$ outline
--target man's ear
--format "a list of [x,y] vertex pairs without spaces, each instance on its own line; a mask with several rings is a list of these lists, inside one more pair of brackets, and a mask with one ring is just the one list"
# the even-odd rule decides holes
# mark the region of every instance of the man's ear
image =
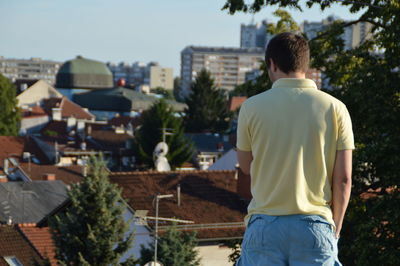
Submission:
[[270,61],[270,68],[272,72],[276,72],[277,70],[277,66],[271,58],[269,59]]

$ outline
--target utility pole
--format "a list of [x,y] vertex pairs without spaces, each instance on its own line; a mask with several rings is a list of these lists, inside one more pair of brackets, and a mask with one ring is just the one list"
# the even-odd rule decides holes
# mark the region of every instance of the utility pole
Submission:
[[159,200],[162,199],[166,198],[170,198],[174,196],[173,194],[167,194],[165,195],[156,195],[156,211],[155,228],[155,240],[154,257],[154,261],[153,266],[156,266],[157,261],[158,241],[158,218],[159,204]]

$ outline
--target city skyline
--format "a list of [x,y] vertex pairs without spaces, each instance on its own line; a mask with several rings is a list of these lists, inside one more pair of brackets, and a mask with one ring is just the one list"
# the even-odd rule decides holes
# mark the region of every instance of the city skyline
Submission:
[[[225,1],[176,1],[178,0],[147,2],[120,0],[111,2],[99,0],[76,1],[56,1],[44,0],[36,1],[21,0],[0,3],[0,23],[8,26],[0,28],[0,33],[3,37],[0,47],[0,55],[9,58],[24,58],[39,57],[43,59],[63,62],[74,58],[79,55],[96,60],[116,63],[123,62],[132,63],[136,61],[146,62],[157,61],[164,67],[173,67],[175,76],[179,76],[180,70],[180,53],[185,47],[191,45],[202,46],[240,47],[240,27],[241,23],[248,24],[252,21],[257,23],[264,19],[274,22],[278,19],[271,16],[276,7],[270,7],[256,15],[246,14],[236,14],[232,16],[220,10]],[[351,14],[346,8],[336,5],[322,13],[318,8],[304,9],[303,13],[292,9],[288,10],[299,24],[305,20],[312,21],[319,21],[333,14],[345,20],[358,18],[358,14]]]

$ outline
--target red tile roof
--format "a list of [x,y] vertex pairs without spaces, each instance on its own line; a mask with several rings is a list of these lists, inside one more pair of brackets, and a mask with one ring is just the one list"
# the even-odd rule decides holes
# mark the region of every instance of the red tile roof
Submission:
[[40,117],[44,116],[48,116],[48,114],[39,106],[34,106],[27,109],[23,109],[22,112],[22,117],[25,119]]
[[22,156],[23,150],[24,152],[25,142],[25,137],[20,137],[4,136],[0,136],[0,163],[2,166],[4,159],[5,159],[12,156],[14,157],[18,157]]
[[248,98],[244,96],[233,96],[230,100],[229,106],[229,110],[232,111],[234,111],[240,107],[243,102]]
[[41,263],[43,259],[40,254],[30,242],[25,238],[23,234],[19,231],[17,226],[0,225],[0,266],[9,266],[3,257],[9,256],[13,256],[17,258],[23,265],[33,265],[34,261]]
[[[175,198],[160,200],[159,217],[173,218],[194,221],[194,223],[202,228],[199,232],[199,238],[214,238],[241,237],[244,229],[243,219],[246,214],[247,204],[236,192],[236,186],[235,171],[179,171],[163,172],[149,171],[147,172],[117,172],[111,173],[110,178],[111,181],[118,184],[123,190],[123,196],[134,210],[149,210],[148,216],[155,216],[155,208],[153,203],[154,197],[157,193],[164,194],[174,194]],[[229,223],[237,223],[225,229],[212,229],[199,225],[212,224],[226,224]],[[177,206],[177,186],[179,183],[181,187],[181,206]],[[192,230],[197,230],[192,227]]]
[[44,106],[47,113],[51,114],[52,110],[52,108],[61,108],[61,112],[62,118],[75,117],[76,119],[80,119],[91,120],[95,118],[95,116],[87,111],[85,109],[69,100],[65,97],[61,98],[50,98],[45,100],[44,102]]
[[43,180],[43,175],[48,174],[55,174],[56,180],[60,180],[67,184],[72,184],[77,183],[81,181],[83,177],[82,172],[83,174],[83,166],[77,165],[66,166],[46,165],[39,165],[31,163],[30,167],[28,163],[20,163],[20,165],[24,171],[30,178],[32,180],[38,181],[39,180]]
[[55,250],[56,250],[49,227],[42,227],[42,228],[30,226],[20,226],[20,229],[26,237],[32,244],[41,255],[44,258],[48,258],[52,266],[53,265],[58,265],[55,256],[56,255]]
[[43,152],[41,150],[36,144],[33,139],[28,136],[22,137],[0,136],[0,166],[3,166],[4,159],[11,157],[16,158],[20,161],[22,161],[23,152],[28,152],[33,155],[41,161],[41,163],[46,163],[47,159]]

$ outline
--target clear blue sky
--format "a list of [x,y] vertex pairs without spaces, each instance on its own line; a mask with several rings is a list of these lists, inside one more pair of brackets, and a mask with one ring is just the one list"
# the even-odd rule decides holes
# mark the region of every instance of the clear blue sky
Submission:
[[[221,10],[225,0],[0,0],[0,55],[7,57],[20,58],[40,57],[44,59],[63,61],[73,58],[77,55],[106,62],[158,61],[162,66],[174,68],[174,75],[179,76],[180,58],[180,52],[186,45],[220,46],[239,47],[240,29],[240,23],[250,23],[252,14],[237,14],[232,16]],[[346,7],[337,5],[322,13],[317,7],[310,9],[305,8],[303,13],[294,10],[290,10],[295,20],[300,23],[306,19],[310,21],[319,21],[329,15],[333,14],[345,19],[351,19],[358,18],[358,14],[351,14]],[[272,6],[253,16],[256,22],[266,19],[276,21],[270,14],[277,8]]]

